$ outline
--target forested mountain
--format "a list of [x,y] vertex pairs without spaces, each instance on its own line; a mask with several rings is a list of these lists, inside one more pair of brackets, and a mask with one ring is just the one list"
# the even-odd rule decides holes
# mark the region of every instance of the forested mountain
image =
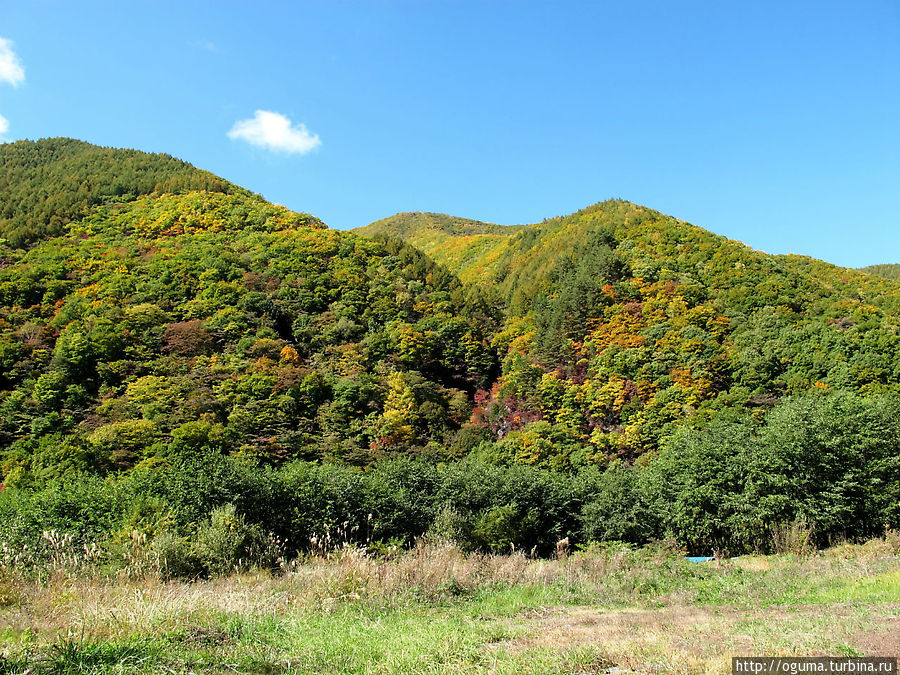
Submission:
[[876,534],[900,522],[900,283],[798,256],[769,256],[644,207],[614,200],[534,225],[508,227],[428,213],[400,214],[353,233],[332,231],[312,215],[292,212],[174,158],[53,139],[0,145],[0,517],[0,567],[57,556],[45,530],[66,532],[74,546],[98,546],[109,559],[132,556],[134,541],[175,575],[193,576],[244,564],[277,539],[284,557],[318,544],[324,531],[371,546],[405,544],[428,532],[468,550],[554,550],[557,541],[674,539],[697,550],[771,548],[772,524],[809,523],[818,542]]
[[444,265],[452,269],[465,283],[481,279],[486,272],[493,272],[494,252],[505,245],[508,236],[521,226],[503,226],[434,213],[407,212],[398,214],[354,231],[365,237],[384,236],[402,239],[423,251],[439,257]]
[[883,277],[889,279],[900,280],[900,264],[878,264],[860,268],[859,271]]
[[101,147],[69,138],[51,138],[34,142],[25,140],[0,145],[0,239],[7,239],[13,247],[22,247],[42,238],[60,234],[65,224],[88,213],[90,208],[103,202],[128,201],[137,196],[154,193],[180,193],[192,190],[202,190],[229,193],[249,193],[210,173],[168,155]]
[[502,435],[510,459],[567,463],[572,456],[633,456],[654,448],[681,423],[705,425],[711,417],[747,411],[760,416],[781,398],[813,389],[839,389],[859,392],[896,391],[900,382],[900,284],[800,256],[771,256],[641,206],[613,199],[560,218],[507,229],[494,225],[461,229],[447,216],[400,214],[357,231],[368,236],[402,236],[475,286],[499,289],[499,303],[507,314],[506,327],[494,340],[504,364],[502,377],[479,399],[475,417]]
[[[469,296],[454,276],[411,247],[398,241],[379,243],[328,229],[312,216],[290,212],[240,190],[233,193],[202,191],[146,195],[94,206],[89,214],[66,225],[62,235],[36,242],[26,251],[5,246],[0,253],[0,474],[8,485],[60,475],[74,468],[103,472],[124,470],[166,454],[177,443],[212,444],[266,461],[330,457],[365,464],[386,451],[414,446],[440,454],[468,418],[473,392],[488,385],[496,360],[488,341],[495,326],[488,311]],[[156,184],[181,181],[181,164],[170,177],[157,173]],[[121,156],[126,173],[133,167],[133,152]]]

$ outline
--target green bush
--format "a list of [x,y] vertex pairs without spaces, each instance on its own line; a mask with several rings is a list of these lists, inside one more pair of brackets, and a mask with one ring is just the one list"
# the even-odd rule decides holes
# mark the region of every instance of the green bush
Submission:
[[270,538],[256,525],[248,524],[242,516],[238,514],[233,503],[212,511],[209,520],[198,529],[193,545],[196,557],[205,572],[214,576],[255,567],[274,567],[278,553]]
[[869,537],[882,534],[886,526],[896,528],[900,523],[900,437],[897,426],[900,415],[900,398],[894,395],[866,397],[853,393],[836,391],[821,395],[807,395],[794,398],[773,410],[761,435],[762,451],[757,466],[753,467],[759,491],[771,500],[778,500],[780,508],[777,521],[785,523],[801,520],[811,525],[817,543],[821,545],[846,537]]
[[[900,400],[894,393],[866,397],[839,391],[786,399],[759,422],[749,415],[716,417],[701,429],[683,428],[666,440],[658,456],[631,466],[615,461],[604,472],[594,467],[565,472],[522,465],[502,466],[470,459],[440,465],[426,458],[382,459],[363,469],[343,464],[296,461],[276,468],[227,451],[230,443],[222,427],[207,422],[184,425],[173,434],[177,442],[129,471],[102,478],[86,472],[73,461],[61,477],[34,470],[17,486],[0,490],[0,543],[13,553],[29,550],[27,565],[40,567],[59,555],[61,542],[74,551],[101,545],[109,565],[127,565],[131,549],[147,547],[163,575],[184,577],[221,574],[251,565],[271,565],[275,557],[347,542],[371,546],[409,544],[422,535],[452,541],[465,551],[504,551],[513,548],[550,556],[560,540],[568,538],[572,545],[618,540],[636,544],[668,537],[696,553],[771,549],[793,523],[802,523],[816,546],[838,539],[881,535],[886,527],[900,528],[900,439],[896,432]],[[54,453],[68,457],[77,451],[51,435],[32,442],[32,459]],[[22,471],[17,445],[8,451],[5,467],[13,478]]]
[[8,488],[0,492],[0,559],[26,569],[59,564],[61,557],[79,565],[88,558],[96,562],[95,546],[105,540],[109,534],[117,528],[124,509],[122,494],[114,483],[91,475],[73,474],[65,479],[54,479],[39,489],[26,489]]
[[643,543],[649,540],[653,533],[654,518],[638,482],[637,470],[626,466],[620,462],[615,462],[604,472],[598,476],[593,477],[590,494],[585,497],[585,503],[581,510],[581,532],[583,541],[607,542],[612,541],[621,541],[633,543]]
[[533,528],[533,518],[528,514],[524,514],[514,505],[509,504],[501,506],[495,506],[479,515],[474,525],[473,532],[473,537],[479,548],[496,553],[503,552],[509,552],[514,549],[526,539],[526,530]]
[[748,470],[753,456],[759,452],[759,446],[749,421],[715,423],[703,431],[684,429],[665,444],[659,455],[640,474],[641,488],[656,519],[654,534],[659,538],[671,536],[697,553],[708,553],[714,550],[738,550],[761,545],[767,534],[767,505],[762,494],[756,502],[747,502],[744,492],[755,484]]
[[864,538],[881,534],[886,527],[897,527],[900,501],[900,437],[897,432],[897,421],[900,417],[900,400],[895,394],[866,397],[852,392],[811,393],[786,400],[769,413],[762,427],[749,420],[713,422],[704,430],[683,429],[667,442],[659,454],[638,477],[652,511],[656,515],[655,536],[669,535],[698,552],[718,548],[736,551],[770,548],[773,528],[783,528],[795,522],[805,522],[818,546],[844,538]]

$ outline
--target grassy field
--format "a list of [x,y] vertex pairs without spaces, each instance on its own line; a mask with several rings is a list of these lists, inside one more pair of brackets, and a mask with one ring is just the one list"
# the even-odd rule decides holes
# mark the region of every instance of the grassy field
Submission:
[[603,673],[643,672],[728,673],[733,655],[899,655],[900,647],[900,536],[858,545],[847,545],[810,555],[751,556],[699,564],[685,561],[678,551],[659,546],[634,551],[615,547],[599,548],[550,560],[530,560],[525,555],[466,556],[451,547],[425,546],[391,557],[371,557],[350,547],[327,556],[303,560],[281,574],[245,574],[189,583],[56,572],[39,580],[0,570],[0,673]]

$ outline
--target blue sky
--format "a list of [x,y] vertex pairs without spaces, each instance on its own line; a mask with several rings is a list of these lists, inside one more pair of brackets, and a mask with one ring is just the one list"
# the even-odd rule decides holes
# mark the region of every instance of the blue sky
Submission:
[[296,210],[312,212],[335,228],[355,227],[403,210],[437,211],[506,224],[541,221],[613,196],[644,204],[771,253],[803,253],[848,266],[900,261],[900,2],[893,0],[710,2],[641,1],[593,2],[410,1],[242,3],[216,2],[31,2],[0,3],[0,114],[4,140],[67,135],[100,144],[171,153]]

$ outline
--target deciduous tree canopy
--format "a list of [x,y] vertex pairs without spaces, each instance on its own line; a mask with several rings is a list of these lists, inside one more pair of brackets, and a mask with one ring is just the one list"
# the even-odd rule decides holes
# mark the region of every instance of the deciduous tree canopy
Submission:
[[435,214],[401,214],[354,233],[332,231],[312,215],[287,210],[169,156],[99,148],[66,138],[0,145],[0,519],[9,524],[0,545],[39,547],[42,529],[58,526],[111,549],[135,531],[181,547],[191,533],[238,522],[255,542],[274,532],[297,550],[321,527],[346,523],[371,538],[374,513],[384,541],[407,542],[429,530],[468,549],[504,550],[511,546],[551,552],[557,539],[645,541],[670,535],[694,549],[748,550],[770,546],[773,524],[802,523],[822,543],[844,536],[868,536],[900,524],[900,282],[798,256],[770,256],[641,206],[615,200],[533,225],[510,228]]

